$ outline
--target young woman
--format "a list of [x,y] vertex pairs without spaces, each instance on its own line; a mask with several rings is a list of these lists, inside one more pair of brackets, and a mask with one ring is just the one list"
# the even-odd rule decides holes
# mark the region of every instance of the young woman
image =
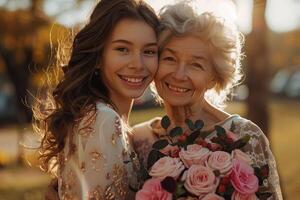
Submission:
[[[165,8],[160,15],[161,29],[159,40],[160,55],[159,62],[159,68],[155,78],[155,86],[165,108],[166,114],[171,118],[171,124],[170,129],[176,126],[182,126],[185,133],[189,130],[185,122],[187,118],[193,121],[201,119],[205,122],[204,130],[212,133],[208,136],[208,140],[216,135],[214,128],[215,125],[220,125],[229,130],[234,123],[234,136],[238,138],[246,134],[251,135],[251,140],[243,149],[251,158],[254,165],[262,166],[264,164],[268,164],[270,168],[270,174],[268,179],[264,184],[265,190],[272,193],[271,199],[282,199],[281,191],[275,161],[267,139],[260,129],[254,123],[235,114],[233,115],[225,112],[217,106],[224,101],[227,94],[229,94],[233,86],[237,84],[241,77],[240,68],[241,46],[241,37],[235,27],[209,13],[205,13],[198,15],[188,4],[180,3]],[[141,159],[145,161],[153,143],[158,137],[166,134],[166,132],[160,125],[160,119],[156,118],[147,122],[134,126],[134,139],[135,149]]]
[[62,79],[46,101],[42,101],[34,107],[36,129],[43,137],[41,148],[41,159],[43,169],[49,172],[53,163],[57,164],[58,191],[60,199],[133,199],[129,187],[136,187],[137,181],[135,172],[139,165],[127,135],[126,125],[134,98],[141,96],[152,80],[157,70],[158,65],[156,28],[159,22],[153,10],[143,3],[132,0],[102,0],[96,5],[86,26],[76,35],[72,46],[70,58],[63,70],[64,74]]

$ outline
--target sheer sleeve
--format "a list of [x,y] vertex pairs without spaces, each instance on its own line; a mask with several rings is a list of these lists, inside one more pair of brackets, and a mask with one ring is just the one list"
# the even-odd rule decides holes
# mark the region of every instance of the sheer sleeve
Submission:
[[279,178],[274,157],[270,149],[269,141],[259,127],[252,122],[248,120],[243,120],[244,122],[237,126],[239,132],[241,136],[248,134],[251,138],[248,144],[244,147],[244,151],[250,156],[252,161],[254,165],[258,166],[262,166],[268,164],[270,170],[268,179],[263,182],[264,186],[261,190],[272,193],[272,196],[267,199],[272,200],[282,200],[282,195],[280,185]]
[[122,125],[122,121],[118,115],[111,109],[102,109],[97,111],[97,115],[92,126],[92,131],[88,133],[79,131],[74,138],[75,152],[67,161],[63,169],[61,189],[60,195],[61,199],[128,199],[130,177],[132,174],[131,168],[126,166],[131,164],[129,160],[129,152],[126,133]]

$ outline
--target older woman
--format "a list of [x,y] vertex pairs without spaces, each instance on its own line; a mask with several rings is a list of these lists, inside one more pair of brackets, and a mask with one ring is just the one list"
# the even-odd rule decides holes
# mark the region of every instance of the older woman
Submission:
[[[264,184],[266,190],[272,193],[271,199],[282,199],[281,191],[275,161],[272,153],[270,149],[268,140],[258,126],[250,121],[235,114],[230,114],[225,112],[220,108],[226,97],[230,92],[233,86],[237,84],[241,77],[240,68],[241,46],[241,38],[239,33],[232,24],[228,23],[224,20],[220,19],[209,13],[197,14],[188,4],[180,3],[165,8],[161,14],[161,30],[159,42],[160,48],[160,52],[159,69],[155,78],[155,84],[159,97],[165,108],[167,114],[171,120],[171,124],[170,128],[177,126],[181,126],[186,133],[189,129],[185,123],[186,118],[193,120],[202,119],[205,125],[204,130],[212,132],[207,139],[214,137],[216,133],[214,129],[214,125],[220,125],[228,129],[234,124],[234,132],[236,137],[240,137],[246,134],[251,136],[250,141],[243,149],[250,157],[255,166],[260,166],[268,163],[270,169],[270,175],[268,179]],[[156,118],[133,127],[135,148],[140,157],[145,161],[151,148],[151,144],[161,135],[165,135],[165,131],[160,125],[160,118]]]

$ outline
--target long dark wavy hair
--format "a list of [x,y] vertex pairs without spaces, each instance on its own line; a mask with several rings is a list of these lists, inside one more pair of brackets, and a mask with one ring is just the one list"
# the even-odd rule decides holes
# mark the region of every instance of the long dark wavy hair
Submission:
[[[56,66],[60,71],[63,70],[63,76],[56,86],[48,89],[48,93],[43,99],[41,95],[37,96],[35,104],[33,106],[34,119],[33,126],[35,131],[42,135],[40,154],[41,168],[49,172],[52,168],[48,165],[53,162],[55,167],[57,163],[59,153],[64,149],[67,136],[72,137],[74,129],[86,114],[92,111],[96,114],[96,102],[101,101],[105,103],[112,104],[110,99],[108,90],[101,78],[101,74],[95,76],[96,67],[101,65],[103,49],[116,24],[122,19],[127,18],[141,20],[145,22],[155,30],[156,34],[159,21],[153,9],[142,1],[128,0],[102,0],[97,4],[92,13],[89,21],[75,36],[71,47],[70,48],[71,53],[67,64],[63,67]],[[98,69],[96,73],[102,73]],[[60,54],[56,59],[60,59]]]

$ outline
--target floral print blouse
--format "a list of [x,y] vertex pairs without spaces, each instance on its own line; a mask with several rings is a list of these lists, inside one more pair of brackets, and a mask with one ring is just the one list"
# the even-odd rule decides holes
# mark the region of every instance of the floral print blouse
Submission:
[[[60,199],[65,200],[87,199],[100,200],[108,200],[112,199],[117,200],[130,199],[134,199],[134,194],[129,188],[133,188],[137,187],[137,179],[136,172],[139,167],[138,159],[131,146],[126,129],[122,120],[118,114],[109,106],[103,103],[97,103],[96,114],[87,113],[85,117],[81,120],[72,137],[67,138],[63,152],[59,155],[58,178],[58,191]],[[86,124],[92,124],[87,128],[82,128]]]

